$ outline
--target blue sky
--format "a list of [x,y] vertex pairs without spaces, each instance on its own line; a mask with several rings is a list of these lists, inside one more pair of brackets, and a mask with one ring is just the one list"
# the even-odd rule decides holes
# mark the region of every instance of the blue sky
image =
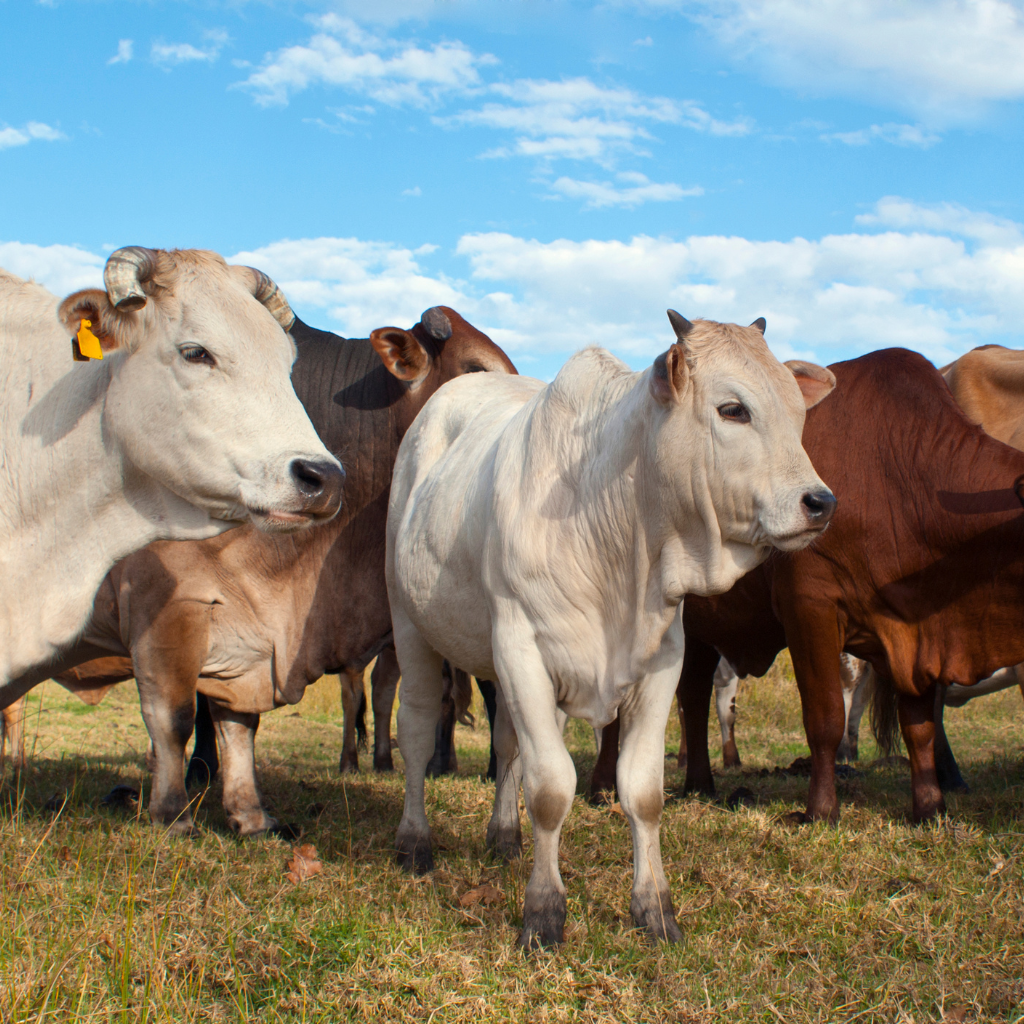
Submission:
[[1024,201],[1021,190],[1024,5],[1018,0],[660,0],[590,3],[555,0],[378,0],[374,3],[174,2],[0,0],[4,61],[0,76],[0,264],[63,293],[98,282],[105,254],[121,245],[207,247],[271,273],[307,322],[355,336],[387,323],[410,325],[427,305],[451,304],[505,346],[522,371],[548,378],[577,346],[599,342],[640,368],[672,340],[663,310],[745,323],[764,315],[774,351],[829,362],[895,343],[915,348],[940,363],[982,342],[1024,346]]

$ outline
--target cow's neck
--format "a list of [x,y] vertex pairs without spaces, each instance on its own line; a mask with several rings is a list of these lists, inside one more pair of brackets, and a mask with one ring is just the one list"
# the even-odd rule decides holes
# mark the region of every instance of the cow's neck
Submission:
[[[52,351],[36,350],[31,359],[16,362],[10,397],[3,419],[4,461],[21,468],[17,489],[4,485],[3,504],[10,512],[0,520],[0,570],[4,578],[0,606],[0,688],[13,679],[26,682],[36,668],[47,678],[46,666],[79,635],[89,618],[94,596],[108,570],[118,560],[158,538],[204,539],[228,528],[137,472],[120,457],[115,443],[104,430],[103,409],[107,389],[121,355],[85,364],[72,363],[69,342]],[[1,703],[13,698],[2,690]]]
[[[701,488],[700,475],[678,464],[674,471],[695,479],[689,507],[667,507],[663,466],[656,465],[659,411],[649,398],[649,373],[623,373],[612,370],[586,382],[587,393],[564,394],[557,379],[543,400],[530,442],[539,448],[537,465],[571,466],[569,475],[552,485],[542,483],[550,495],[564,494],[565,510],[553,518],[562,534],[557,543],[568,571],[575,574],[578,566],[592,565],[597,552],[601,562],[592,579],[590,600],[598,607],[603,621],[620,637],[630,637],[633,645],[631,672],[655,654],[685,595],[726,589],[759,560],[750,548],[749,562],[741,565],[723,545],[707,487]],[[677,452],[681,463],[689,453]],[[552,459],[553,449],[563,454]]]

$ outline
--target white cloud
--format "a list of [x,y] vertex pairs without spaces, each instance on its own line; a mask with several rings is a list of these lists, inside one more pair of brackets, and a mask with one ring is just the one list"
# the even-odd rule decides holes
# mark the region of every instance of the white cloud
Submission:
[[650,6],[676,9],[705,25],[740,61],[757,61],[782,82],[815,92],[868,95],[889,105],[928,113],[937,122],[976,113],[986,102],[1024,97],[1024,11],[1019,0],[818,0],[644,0]]
[[54,141],[67,138],[62,132],[44,123],[38,122],[28,122],[23,128],[19,129],[11,127],[0,128],[0,150],[25,145],[34,140],[49,141]]
[[188,43],[172,44],[157,42],[152,43],[150,58],[153,62],[166,68],[179,64],[198,61],[212,63],[216,61],[221,51],[229,40],[228,34],[222,30],[211,30],[204,33],[205,47],[200,48]]
[[851,146],[860,146],[867,145],[876,140],[906,147],[910,146],[922,148],[928,148],[941,140],[940,136],[929,131],[918,125],[888,123],[881,125],[872,125],[865,129],[848,132],[823,133],[820,137],[824,140],[835,140]]
[[0,242],[0,266],[22,278],[34,278],[60,297],[79,289],[89,287],[102,287],[102,270],[105,262],[105,258],[75,246],[59,245],[42,246],[17,242]]
[[993,246],[1016,247],[1024,241],[1021,226],[1012,220],[977,211],[972,211],[958,204],[948,203],[929,205],[916,204],[895,195],[878,200],[872,213],[858,215],[855,220],[857,224],[905,229],[920,228],[933,232],[970,238]]
[[133,41],[130,39],[121,39],[118,43],[117,53],[106,62],[109,65],[129,62],[133,56]]
[[653,183],[643,174],[635,172],[622,172],[616,176],[620,183],[580,181],[564,176],[553,182],[550,187],[553,192],[571,198],[585,200],[586,208],[603,208],[616,206],[632,208],[650,201],[662,202],[678,200],[688,196],[702,195],[704,190],[699,187],[685,189],[674,183]]
[[340,86],[390,105],[427,105],[447,93],[462,92],[479,84],[478,66],[496,61],[489,55],[476,55],[460,42],[442,42],[425,49],[413,44],[380,38],[366,32],[349,19],[332,14],[315,19],[319,30],[307,44],[287,47],[267,57],[262,67],[239,86],[252,91],[257,102],[263,106],[286,104],[290,95],[318,84]]
[[427,246],[414,250],[386,243],[339,237],[278,241],[261,248],[229,257],[229,262],[259,267],[277,282],[301,316],[308,310],[314,325],[321,324],[323,316],[328,315],[343,335],[364,337],[375,327],[393,324],[409,327],[431,305],[446,304],[461,310],[473,304],[457,284],[440,275],[430,276],[419,265],[418,258],[429,254],[435,247]]
[[401,195],[409,197],[419,197],[423,194],[420,186],[415,186],[413,187],[402,190]]
[[499,147],[484,155],[495,157],[518,155],[527,157],[584,159],[605,162],[614,151],[643,152],[642,144],[651,138],[646,124],[676,124],[717,135],[737,135],[749,132],[752,125],[745,119],[728,122],[715,119],[694,101],[678,101],[664,97],[646,97],[628,88],[599,86],[585,77],[557,81],[526,79],[490,85],[488,92],[502,99],[435,121],[444,126],[473,125],[506,131],[514,134],[513,148]]

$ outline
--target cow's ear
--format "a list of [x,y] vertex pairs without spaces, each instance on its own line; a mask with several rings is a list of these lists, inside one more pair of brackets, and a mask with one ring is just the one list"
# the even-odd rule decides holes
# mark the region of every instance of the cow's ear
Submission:
[[398,379],[414,385],[420,383],[427,375],[431,366],[431,356],[412,332],[397,327],[383,327],[373,331],[370,336],[371,343],[389,372]]
[[800,360],[789,360],[785,364],[792,372],[802,393],[806,408],[810,409],[830,394],[836,385],[836,379],[834,375],[829,369]]
[[680,402],[688,379],[687,350],[684,344],[677,342],[664,353],[657,357],[652,368],[650,383],[650,391],[654,399],[662,405],[668,405]]
[[124,319],[132,315],[119,313],[111,304],[105,291],[98,289],[87,289],[72,294],[63,300],[58,308],[58,317],[71,336],[77,336],[84,320],[89,320],[88,330],[97,337],[104,352],[115,350],[124,343],[125,328]]

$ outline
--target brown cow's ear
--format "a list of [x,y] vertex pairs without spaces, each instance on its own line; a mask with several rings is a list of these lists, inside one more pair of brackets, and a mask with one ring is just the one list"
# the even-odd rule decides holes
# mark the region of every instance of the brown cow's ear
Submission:
[[383,327],[373,331],[370,336],[371,343],[389,372],[398,379],[414,385],[420,383],[427,375],[431,366],[431,356],[412,332],[394,327]]
[[800,360],[789,360],[785,364],[792,372],[803,395],[806,409],[810,409],[830,394],[836,385],[836,380],[834,374],[826,368]]
[[114,351],[123,343],[124,328],[123,319],[132,315],[118,313],[111,304],[106,293],[99,289],[87,289],[72,294],[63,300],[58,308],[58,317],[71,336],[76,336],[84,319],[90,321],[89,330],[97,337],[104,352]]
[[650,391],[653,397],[659,404],[666,405],[680,402],[686,385],[689,373],[686,359],[687,351],[685,344],[677,342],[655,360],[650,379]]

